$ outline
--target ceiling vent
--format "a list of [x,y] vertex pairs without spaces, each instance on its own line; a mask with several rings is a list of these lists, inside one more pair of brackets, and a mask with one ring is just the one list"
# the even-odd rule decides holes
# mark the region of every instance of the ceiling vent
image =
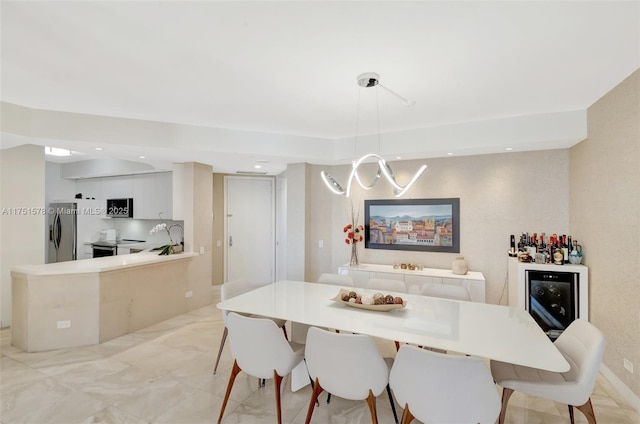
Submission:
[[236,171],[236,174],[240,174],[255,175],[267,175],[267,172],[265,171],[238,171],[240,170]]

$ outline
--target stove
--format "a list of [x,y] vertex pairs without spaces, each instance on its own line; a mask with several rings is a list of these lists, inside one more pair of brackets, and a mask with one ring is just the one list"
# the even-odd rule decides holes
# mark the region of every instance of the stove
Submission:
[[93,258],[99,257],[112,256],[117,255],[117,249],[119,245],[146,243],[146,240],[123,239],[119,241],[99,241],[92,243],[93,254]]

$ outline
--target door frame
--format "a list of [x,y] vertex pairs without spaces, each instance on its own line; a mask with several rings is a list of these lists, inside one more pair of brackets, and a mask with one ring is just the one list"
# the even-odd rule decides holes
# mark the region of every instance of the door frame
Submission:
[[271,280],[275,282],[276,270],[277,269],[276,252],[277,248],[276,243],[276,198],[275,194],[276,178],[269,176],[247,176],[225,175],[223,179],[224,181],[224,205],[223,209],[224,217],[224,255],[223,259],[224,273],[223,271],[224,282],[228,282],[228,242],[229,238],[228,231],[228,182],[231,180],[246,180],[267,181],[271,182],[271,210],[272,210],[271,225],[272,265]]

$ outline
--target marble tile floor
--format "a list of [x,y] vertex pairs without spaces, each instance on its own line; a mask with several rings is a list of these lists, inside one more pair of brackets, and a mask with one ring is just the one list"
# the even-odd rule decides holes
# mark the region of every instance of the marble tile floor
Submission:
[[[230,349],[226,345],[217,375],[211,375],[223,327],[221,315],[214,305],[218,300],[214,294],[213,304],[99,345],[37,353],[25,353],[11,346],[9,329],[0,329],[0,420],[2,424],[25,423],[87,423],[162,423],[191,424],[217,422],[232,363]],[[258,388],[257,380],[241,373],[237,379],[223,420],[224,424],[271,424],[276,422],[272,380],[263,388]],[[569,423],[568,412],[564,405],[516,393],[509,402],[507,423]],[[640,424],[640,415],[627,405],[603,377],[599,376],[592,398],[598,423]],[[321,405],[314,412],[312,423],[370,423],[366,402],[349,401],[334,397],[328,406],[323,393]],[[293,394],[287,377],[283,383],[283,422],[295,424],[304,424],[310,393],[309,386]],[[393,423],[393,418],[386,392],[377,401],[380,423]],[[378,344],[384,355],[394,355],[393,343],[379,339]],[[584,417],[576,411],[577,422],[586,423]]]

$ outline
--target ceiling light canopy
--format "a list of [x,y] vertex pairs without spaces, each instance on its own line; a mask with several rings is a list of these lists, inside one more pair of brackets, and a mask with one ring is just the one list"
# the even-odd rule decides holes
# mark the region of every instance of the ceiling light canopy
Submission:
[[[353,162],[351,172],[349,176],[346,189],[332,176],[325,171],[321,171],[321,177],[329,190],[338,195],[343,195],[350,198],[353,181],[355,180],[363,189],[368,190],[374,187],[382,175],[394,187],[394,197],[400,197],[406,193],[422,174],[426,170],[427,166],[423,164],[407,184],[403,186],[396,181],[393,170],[383,157],[375,153],[368,153]],[[357,78],[358,85],[364,88],[368,88],[380,86],[393,95],[403,101],[406,106],[413,106],[415,101],[407,99],[396,93],[379,83],[379,74],[371,72],[367,72],[359,75]],[[377,171],[370,184],[365,184],[358,173],[359,166],[368,159],[376,159],[378,166]],[[380,150],[379,114],[378,117],[378,150]],[[356,137],[354,149],[357,152],[357,139],[358,135],[356,129]]]

